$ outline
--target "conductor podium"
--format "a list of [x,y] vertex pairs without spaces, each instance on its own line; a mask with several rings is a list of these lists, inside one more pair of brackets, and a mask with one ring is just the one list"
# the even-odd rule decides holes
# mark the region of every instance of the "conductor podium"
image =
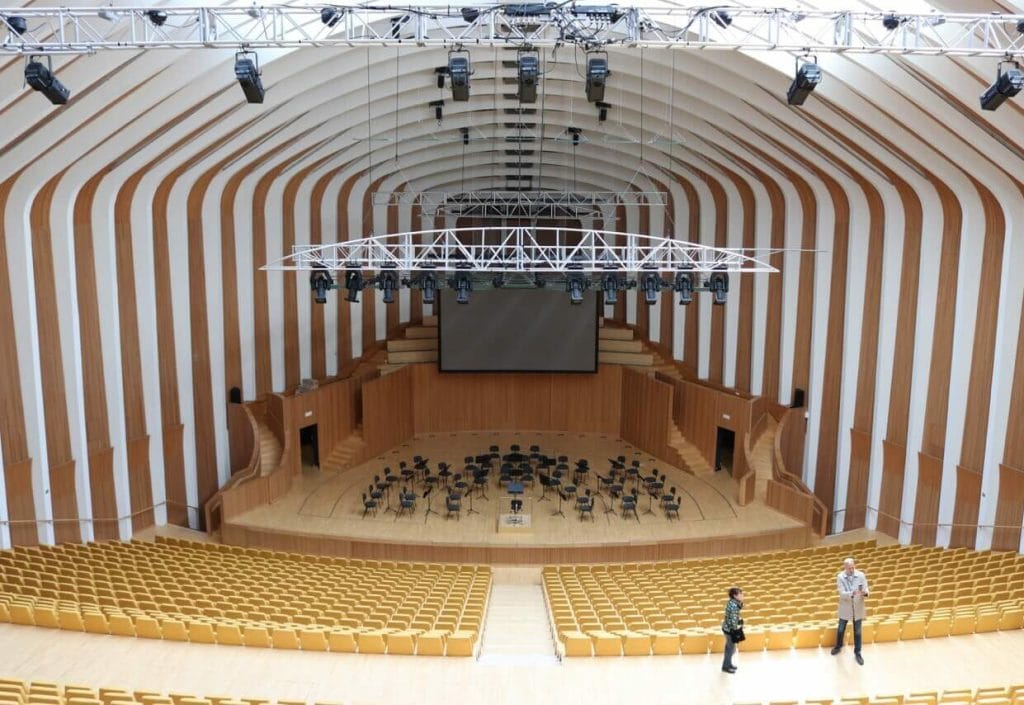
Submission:
[[499,498],[499,503],[497,517],[497,533],[528,534],[533,533],[532,518],[532,498],[524,494],[511,493]]

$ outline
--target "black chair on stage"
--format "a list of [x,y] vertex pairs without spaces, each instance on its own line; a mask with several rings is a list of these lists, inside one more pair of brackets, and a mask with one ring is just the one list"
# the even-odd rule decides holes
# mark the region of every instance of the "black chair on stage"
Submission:
[[527,483],[533,486],[534,482],[534,470],[527,464],[521,464],[518,469],[519,477],[519,481],[525,485]]
[[407,483],[410,482],[415,472],[412,468],[408,467],[406,461],[401,461],[399,464],[399,473],[402,479],[402,481]]
[[570,461],[569,460],[568,456],[562,455],[557,457],[557,462],[560,464],[566,464]]
[[680,505],[679,500],[675,497],[674,492],[675,488],[673,487],[673,494],[669,500],[663,504],[666,516],[666,518],[671,519],[673,513],[677,519],[680,519],[679,513]]
[[565,496],[565,500],[572,502],[577,496],[577,489],[576,485],[572,484],[567,484],[563,486],[562,491]]
[[577,462],[576,466],[573,472],[574,476],[574,482],[578,485],[583,484],[587,484],[590,470],[588,463],[585,459]]
[[467,493],[469,485],[463,478],[462,473],[458,473],[453,476],[453,483],[454,491],[460,495],[460,497],[465,496]]
[[499,479],[499,485],[504,485],[512,481],[514,468],[510,463],[503,463],[500,470]]
[[489,451],[491,454],[495,454],[500,452],[499,447],[498,445],[492,445],[489,447]]
[[530,453],[534,454],[538,454],[540,453],[540,449],[539,445],[531,445],[529,448]]
[[370,498],[378,503],[378,507],[380,505],[384,495],[383,490],[377,489],[373,483],[368,486],[368,490]]
[[614,478],[611,476],[606,476],[596,475],[599,483],[598,491],[609,491],[614,482]]
[[542,489],[542,494],[538,500],[539,501],[545,501],[549,499],[546,495],[548,489],[551,485],[551,476],[543,472],[539,473],[539,479]]
[[676,491],[676,487],[672,486],[667,493],[662,494],[660,502],[663,508],[669,502],[675,499]]
[[477,491],[484,499],[489,501],[489,498],[486,493],[486,488],[489,478],[486,470],[480,469],[475,472],[473,482],[474,487]]
[[446,504],[447,513],[446,514],[446,519],[450,518],[452,514],[456,514],[457,520],[461,521],[461,494],[457,492],[450,492],[447,497]]
[[426,468],[424,472],[423,479],[424,485],[429,489],[433,488],[439,481],[439,476],[431,474],[430,468]]
[[510,447],[510,451],[514,453],[516,453],[520,452],[520,446],[517,444],[511,444]]
[[361,517],[365,518],[366,514],[372,511],[376,515],[378,505],[376,500],[370,499],[368,498],[367,493],[363,492],[362,496],[364,507],[364,511]]
[[633,495],[623,495],[621,502],[621,515],[624,520],[631,512],[635,517],[639,522],[639,517],[636,510],[636,497]]
[[396,521],[401,515],[407,511],[411,514],[415,514],[416,494],[410,491],[406,488],[399,494],[399,510],[396,516]]
[[577,498],[577,508],[579,512],[579,517],[581,521],[588,516],[592,521],[595,520],[593,510],[595,501],[590,489],[585,489],[585,496]]
[[645,510],[645,514],[654,514],[652,506],[653,498],[660,497],[661,493],[664,488],[665,474],[660,475],[660,480],[655,469],[655,475],[646,482],[649,500],[648,508]]
[[443,463],[439,463],[439,468],[438,475],[443,486],[447,488],[449,484],[449,479],[452,475],[449,464],[441,462]]

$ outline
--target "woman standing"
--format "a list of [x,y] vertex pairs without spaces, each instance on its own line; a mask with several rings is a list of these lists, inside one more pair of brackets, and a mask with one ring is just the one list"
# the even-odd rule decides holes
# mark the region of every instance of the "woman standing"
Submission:
[[736,650],[736,644],[743,639],[742,630],[743,621],[740,616],[740,612],[743,606],[743,590],[738,587],[731,587],[728,592],[729,600],[726,606],[722,628],[725,638],[724,660],[722,666],[722,672],[733,673],[738,669],[732,663],[732,657]]

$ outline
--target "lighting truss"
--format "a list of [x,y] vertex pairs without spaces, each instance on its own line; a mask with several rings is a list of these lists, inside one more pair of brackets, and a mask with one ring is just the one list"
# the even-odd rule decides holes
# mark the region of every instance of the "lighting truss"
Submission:
[[[478,8],[406,7],[327,6],[333,12],[329,25],[323,21],[322,6],[159,7],[167,20],[158,26],[149,18],[153,8],[100,6],[80,8],[31,6],[0,9],[0,52],[29,54],[82,53],[116,49],[201,48],[244,50],[317,46],[515,46],[551,47],[569,43],[589,48],[608,46],[672,46],[697,49],[781,50],[786,52],[916,54],[1002,57],[1024,51],[1024,37],[1016,28],[1024,15],[965,13],[900,14],[883,23],[886,13],[857,11],[815,11],[777,8],[707,7],[621,7],[612,14],[581,14],[565,3],[550,8],[540,4],[508,4]],[[728,24],[717,19],[723,12],[732,20]],[[22,18],[28,26],[19,33]]]
[[403,191],[390,193],[377,192],[373,194],[374,205],[419,205],[423,214],[501,218],[566,218],[603,217],[604,209],[622,205],[651,206],[666,206],[668,198],[666,192],[525,191],[484,191],[462,192],[432,191],[424,192]]
[[778,272],[768,261],[768,256],[784,250],[764,250],[713,247],[669,238],[598,230],[521,227],[486,227],[432,230],[383,235],[326,245],[295,245],[289,255],[266,265],[261,269],[273,271],[324,271],[397,270],[410,273],[425,272],[469,271],[496,274],[504,272],[546,274],[584,273],[723,272]]

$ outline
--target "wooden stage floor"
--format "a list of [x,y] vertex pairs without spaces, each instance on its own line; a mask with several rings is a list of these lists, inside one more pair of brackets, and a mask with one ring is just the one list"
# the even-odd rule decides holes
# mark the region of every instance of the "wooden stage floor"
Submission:
[[[807,546],[811,539],[799,523],[756,500],[745,507],[737,506],[734,480],[724,472],[692,476],[610,436],[563,433],[526,433],[467,432],[425,435],[358,466],[335,474],[308,469],[283,498],[235,517],[226,525],[222,535],[225,542],[304,551],[300,536],[352,540],[362,546],[372,543],[432,546],[434,551],[428,559],[446,560],[438,551],[446,547],[464,549],[471,546],[495,549],[519,549],[514,558],[502,557],[500,550],[476,556],[461,552],[446,559],[536,563],[559,559],[556,553],[523,554],[522,549],[593,548],[593,552],[565,556],[567,560],[647,560],[668,556],[666,544],[690,545],[687,555]],[[472,506],[478,513],[469,514],[470,500],[464,498],[461,518],[445,518],[443,492],[437,492],[431,506],[441,514],[426,515],[427,502],[421,499],[414,514],[400,516],[394,512],[380,510],[363,518],[362,494],[386,465],[396,470],[401,459],[411,464],[413,454],[428,458],[434,473],[440,460],[462,469],[464,456],[484,454],[493,443],[506,452],[512,442],[525,448],[537,443],[544,454],[569,456],[571,465],[579,458],[587,458],[597,473],[607,474],[608,459],[620,455],[641,461],[642,475],[654,468],[667,475],[665,488],[675,487],[682,500],[678,520],[667,518],[655,499],[648,514],[648,497],[642,494],[638,504],[638,518],[622,518],[617,499],[597,497],[593,521],[581,521],[571,503],[562,503],[565,517],[553,515],[559,499],[549,491],[547,500],[540,501],[541,487],[526,488],[526,510],[532,514],[532,531],[523,535],[497,532],[498,497],[505,494],[493,478],[487,489],[489,500],[474,497]],[[348,545],[331,549],[321,546],[310,551],[371,556]],[[644,545],[662,547],[652,552],[637,553],[634,548]],[[597,479],[592,476],[585,487],[596,493]],[[389,557],[417,557],[391,553]],[[291,536],[291,541],[280,541],[280,536]]]

